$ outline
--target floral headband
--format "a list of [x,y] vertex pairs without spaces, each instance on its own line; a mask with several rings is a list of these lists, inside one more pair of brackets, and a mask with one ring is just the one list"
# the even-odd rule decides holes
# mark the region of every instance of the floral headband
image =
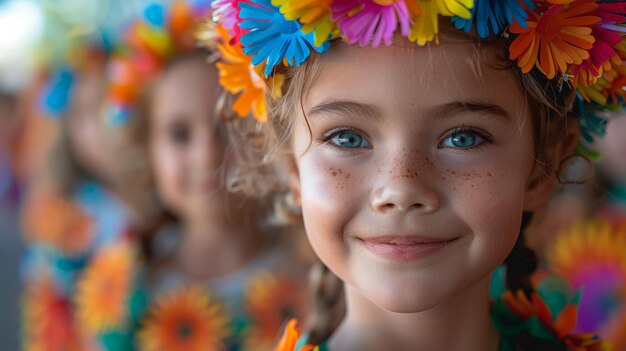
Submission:
[[139,100],[141,93],[153,80],[174,56],[191,51],[196,47],[194,36],[194,32],[201,19],[210,13],[210,7],[189,1],[177,0],[168,7],[156,2],[148,5],[145,9],[142,16],[130,25],[124,38],[110,59],[107,69],[107,86],[106,116],[113,125],[125,123],[130,117]]
[[[390,45],[396,32],[421,46],[438,41],[439,21],[444,17],[449,17],[457,29],[467,32],[475,30],[480,38],[498,35],[510,39],[509,58],[517,63],[524,74],[536,69],[550,80],[556,79],[561,87],[566,84],[576,90],[579,101],[576,107],[579,114],[583,140],[590,143],[595,135],[603,135],[606,121],[597,115],[598,111],[609,109],[622,109],[626,98],[626,1],[575,0],[292,0],[213,0],[212,5],[216,36],[208,40],[217,48],[220,82],[227,91],[238,96],[232,108],[241,118],[251,114],[259,121],[265,121],[267,109],[264,94],[268,85],[275,94],[280,94],[283,77],[275,73],[276,65],[299,66],[315,52],[322,53],[328,49],[331,41],[340,38],[350,44],[377,47],[381,45]],[[581,143],[581,151],[590,157],[597,156]]]

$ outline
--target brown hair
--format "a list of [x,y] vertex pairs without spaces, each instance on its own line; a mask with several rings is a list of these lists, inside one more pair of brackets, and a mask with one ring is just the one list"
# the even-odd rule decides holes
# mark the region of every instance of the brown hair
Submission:
[[[524,95],[532,118],[534,133],[535,166],[543,177],[554,177],[559,164],[551,163],[546,152],[550,147],[564,142],[564,131],[572,114],[571,110],[574,98],[574,91],[568,84],[560,84],[555,80],[549,80],[537,68],[524,75],[516,64],[508,59],[509,38],[501,37],[480,40],[474,33],[466,34],[448,25],[442,25],[440,37],[444,40],[470,41],[475,49],[474,70],[478,77],[481,73],[480,66],[484,59],[484,48],[496,48],[497,68],[511,71]],[[307,91],[315,82],[321,69],[320,61],[314,53],[301,67],[276,67],[276,73],[284,74],[285,78],[281,97],[268,96],[269,114],[269,124],[263,127],[265,134],[264,146],[267,154],[265,161],[281,161],[275,156],[291,153],[287,146],[291,136],[294,124],[294,118],[303,108],[302,103]],[[341,297],[341,293],[336,289],[329,288],[332,279],[338,280],[328,268],[313,267],[311,290],[314,310],[308,324],[309,342],[315,344],[325,340],[333,333],[336,320],[330,317],[337,314],[330,309],[344,309],[341,304],[331,303]],[[514,248],[504,262],[507,268],[507,284],[511,290],[521,290],[528,294],[532,292],[529,276],[534,272],[537,266],[537,259],[532,250],[526,247],[523,232],[532,215],[524,212],[519,236]],[[277,208],[281,209],[290,195],[289,191],[282,187],[282,198],[276,198]],[[318,309],[328,309],[323,312]]]

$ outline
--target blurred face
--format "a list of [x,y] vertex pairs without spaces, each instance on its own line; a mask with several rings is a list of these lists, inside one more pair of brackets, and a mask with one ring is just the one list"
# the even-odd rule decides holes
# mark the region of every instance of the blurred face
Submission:
[[306,230],[314,250],[324,263],[344,281],[377,305],[394,312],[419,312],[433,307],[488,276],[508,255],[518,236],[523,209],[531,210],[529,183],[533,169],[533,140],[531,119],[527,112],[524,99],[511,73],[482,65],[483,78],[477,78],[468,59],[475,56],[470,44],[445,44],[425,49],[396,46],[372,49],[339,44],[321,57],[321,73],[303,98],[303,110],[297,118],[293,138],[297,172],[292,175],[292,182],[300,193]]
[[609,178],[613,182],[617,184],[626,184],[626,153],[623,151],[626,150],[626,138],[623,137],[626,133],[626,113],[622,113],[610,117],[607,128],[607,132],[605,136],[601,138],[597,138],[595,146],[601,151],[602,157],[599,166]]
[[151,131],[150,151],[153,162],[158,191],[162,200],[171,211],[184,217],[197,213],[220,210],[224,207],[223,169],[225,146],[222,132],[214,112],[219,92],[217,73],[212,66],[207,64],[201,59],[190,59],[176,64],[164,76],[158,86],[154,96],[150,119]]
[[119,129],[108,126],[101,112],[104,89],[102,71],[92,70],[79,76],[68,118],[68,132],[73,151],[81,165],[100,179],[111,182],[116,176],[117,170],[121,165],[119,159],[120,152],[124,152],[124,147]]

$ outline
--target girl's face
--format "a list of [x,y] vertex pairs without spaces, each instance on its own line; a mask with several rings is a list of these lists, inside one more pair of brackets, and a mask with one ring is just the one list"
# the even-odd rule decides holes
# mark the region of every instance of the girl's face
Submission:
[[511,72],[481,64],[482,78],[478,78],[472,63],[476,55],[469,43],[447,43],[429,48],[408,48],[404,47],[364,48],[340,44],[321,56],[321,72],[302,100],[303,110],[297,118],[293,135],[296,169],[290,182],[300,194],[305,225],[312,246],[323,262],[345,282],[379,306],[394,312],[419,312],[433,307],[488,276],[509,254],[518,236],[522,212],[534,208],[548,197],[535,176],[532,124],[523,96]]
[[180,216],[188,216],[194,211],[205,211],[212,206],[223,206],[222,196],[224,195],[221,172],[224,158],[224,140],[214,113],[219,92],[217,74],[213,68],[201,59],[190,58],[175,65],[168,71],[160,82],[153,98],[150,120],[150,151],[153,162],[158,191],[162,200],[169,209]]

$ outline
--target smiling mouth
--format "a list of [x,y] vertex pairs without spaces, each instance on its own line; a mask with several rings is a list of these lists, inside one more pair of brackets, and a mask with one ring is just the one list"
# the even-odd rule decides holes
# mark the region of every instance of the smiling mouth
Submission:
[[406,236],[381,236],[383,237],[361,238],[357,238],[369,251],[379,256],[389,259],[400,261],[414,261],[435,254],[458,239],[456,238],[446,240],[425,238]]

